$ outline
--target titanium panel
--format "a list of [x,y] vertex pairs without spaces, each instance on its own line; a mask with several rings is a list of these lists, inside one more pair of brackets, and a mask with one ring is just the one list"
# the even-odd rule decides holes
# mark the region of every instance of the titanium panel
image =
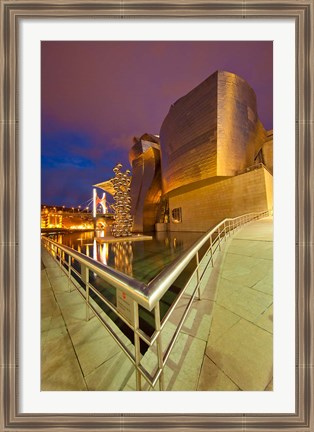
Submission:
[[253,90],[244,79],[232,73],[222,71],[218,73],[218,97],[217,104],[218,108],[217,117],[217,171],[220,176],[232,176],[245,168],[253,165],[255,156],[261,148],[266,138],[266,132],[258,117],[257,111],[256,96]]
[[[158,142],[148,142],[147,134],[139,139],[134,139],[135,143],[131,149],[129,156],[132,167],[131,198],[132,205],[131,210],[133,217],[133,232],[142,232],[153,231],[155,226],[159,202],[160,202],[161,192],[160,152],[159,146]],[[144,136],[146,139],[142,139]],[[156,137],[154,136],[155,141]]]
[[161,154],[163,185],[163,192],[166,193],[179,187],[216,175],[217,145],[217,74],[216,72],[186,95],[181,98],[172,105],[161,127],[160,135],[161,147]]
[[168,193],[184,186],[207,179],[218,177],[229,177],[249,166],[253,165],[255,156],[261,148],[266,138],[266,132],[258,117],[255,93],[245,80],[232,73],[221,71],[217,71],[191,91],[172,105],[161,127],[160,133],[163,192]]

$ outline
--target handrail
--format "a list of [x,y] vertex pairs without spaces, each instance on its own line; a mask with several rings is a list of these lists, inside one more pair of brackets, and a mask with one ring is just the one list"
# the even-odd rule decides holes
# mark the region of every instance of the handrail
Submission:
[[145,292],[147,291],[147,285],[143,282],[141,282],[119,271],[97,261],[67,246],[54,241],[45,236],[43,240],[59,248],[75,259],[81,264],[88,266],[90,270],[98,274],[103,279],[114,286],[114,287],[124,291],[139,304],[146,308],[148,304],[148,298]]
[[260,168],[264,168],[266,171],[272,175],[272,174],[269,168],[262,162],[258,162],[250,166],[240,170],[236,172],[236,175],[239,175],[244,174],[251,171],[256,170]]
[[191,260],[201,248],[221,227],[225,227],[227,222],[235,221],[240,218],[245,218],[254,217],[260,213],[250,213],[234,218],[227,218],[225,219],[205,234],[199,239],[188,249],[181,255],[168,265],[153,279],[148,284],[148,289],[147,296],[149,300],[149,310],[152,310],[172,284],[178,277]]
[[[136,389],[141,390],[141,376],[145,379],[152,388],[159,381],[160,390],[163,390],[163,371],[167,360],[176,341],[183,324],[198,293],[198,298],[201,298],[200,286],[202,279],[209,264],[213,266],[216,249],[221,249],[221,243],[238,227],[252,220],[268,215],[269,211],[246,214],[235,218],[226,218],[206,233],[179,257],[162,270],[156,277],[146,284],[107,266],[69,247],[56,242],[44,236],[42,238],[43,244],[51,253],[71,279],[73,273],[77,275],[85,288],[85,292],[77,289],[86,302],[86,318],[88,321],[90,308],[136,367]],[[134,333],[135,354],[131,353],[128,346],[124,344],[114,329],[102,318],[90,297],[90,291],[94,292],[102,302],[110,308],[119,318],[123,320]],[[126,293],[132,301],[132,307],[134,316],[133,321],[126,317],[110,300],[105,297],[92,284],[89,279],[89,271],[97,274],[101,278],[119,291]],[[189,294],[190,299],[183,312],[180,320],[168,345],[163,350],[161,335],[166,323],[172,315],[182,296],[195,280],[195,285]],[[162,321],[160,315],[160,302],[163,296],[193,259],[193,269],[173,304],[169,308]],[[157,368],[153,374],[149,373],[141,363],[140,338],[151,348],[155,343],[157,347]],[[139,317],[139,304],[149,311],[153,311],[155,322],[155,332],[151,335],[146,334],[144,330],[140,328]],[[206,245],[206,250],[203,256],[206,261],[205,268],[200,275],[200,266],[203,261],[200,257],[200,250]],[[76,260],[82,266],[80,271],[75,270],[70,259]],[[210,258],[205,258],[210,252]],[[205,243],[209,242],[209,246]]]
[[111,284],[116,288],[121,289],[140,305],[150,311],[155,307],[157,303],[181,273],[195,255],[214,233],[218,231],[220,227],[224,227],[228,221],[252,217],[265,212],[246,214],[235,218],[226,218],[196,241],[191,247],[169,264],[153,279],[147,284],[139,281],[119,271],[97,261],[67,246],[61,244],[45,237],[46,241],[56,246],[74,258],[79,262],[84,265],[88,264],[89,269],[95,272],[107,282]]

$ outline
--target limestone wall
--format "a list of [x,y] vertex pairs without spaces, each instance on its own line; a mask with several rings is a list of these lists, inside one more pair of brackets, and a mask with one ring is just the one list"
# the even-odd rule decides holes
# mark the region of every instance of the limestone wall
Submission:
[[273,132],[272,130],[267,132],[267,137],[265,143],[263,144],[262,151],[263,162],[272,174],[273,172]]
[[181,193],[175,193],[169,194],[169,198],[170,216],[173,209],[181,207],[182,217],[182,223],[176,223],[170,222],[170,231],[197,231],[204,232],[222,220],[227,217],[235,217],[247,213],[255,211],[262,211],[272,208],[272,177],[266,169],[260,167],[259,169],[226,179],[220,180],[202,187],[197,188],[197,190],[190,189]]

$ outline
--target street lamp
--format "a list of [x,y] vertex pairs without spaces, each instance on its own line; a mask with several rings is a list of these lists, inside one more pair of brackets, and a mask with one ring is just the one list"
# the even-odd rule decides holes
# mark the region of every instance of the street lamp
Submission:
[[86,210],[87,214],[88,212],[89,207],[87,205]]
[[74,207],[72,207],[72,211],[74,214]]
[[79,204],[78,209],[79,213],[80,212],[81,206]]

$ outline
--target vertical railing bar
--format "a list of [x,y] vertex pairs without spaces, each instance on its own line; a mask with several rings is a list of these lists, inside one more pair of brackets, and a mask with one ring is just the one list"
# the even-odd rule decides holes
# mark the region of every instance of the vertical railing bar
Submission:
[[221,250],[220,241],[220,226],[218,226],[218,244],[219,250]]
[[162,391],[164,390],[164,375],[163,370],[164,366],[163,361],[162,342],[161,329],[160,308],[160,304],[158,301],[157,303],[154,310],[155,320],[155,328],[158,333],[157,340],[156,338],[157,350],[158,366],[159,370],[161,370],[159,378],[159,390]]
[[196,267],[197,265],[196,271],[197,279],[198,299],[201,300],[200,282],[199,267],[199,251],[197,251],[196,256]]
[[90,317],[90,313],[89,302],[90,297],[89,280],[89,268],[87,267],[85,267],[85,271],[86,289],[86,321],[89,321]]
[[134,317],[134,340],[135,356],[136,378],[136,389],[137,391],[141,391],[141,373],[139,368],[141,356],[140,349],[140,338],[138,334],[137,335],[137,331],[139,328],[139,311],[138,304],[134,299],[133,303]]
[[86,321],[89,321],[89,270],[88,266],[82,265],[81,266],[81,274],[80,278],[84,284],[85,286],[85,296],[86,314]]
[[72,291],[71,288],[72,284],[71,286],[71,262],[72,260],[71,255],[68,255],[68,285],[70,293]]
[[213,257],[212,242],[212,234],[210,237],[210,244],[211,258],[212,267],[214,266]]

